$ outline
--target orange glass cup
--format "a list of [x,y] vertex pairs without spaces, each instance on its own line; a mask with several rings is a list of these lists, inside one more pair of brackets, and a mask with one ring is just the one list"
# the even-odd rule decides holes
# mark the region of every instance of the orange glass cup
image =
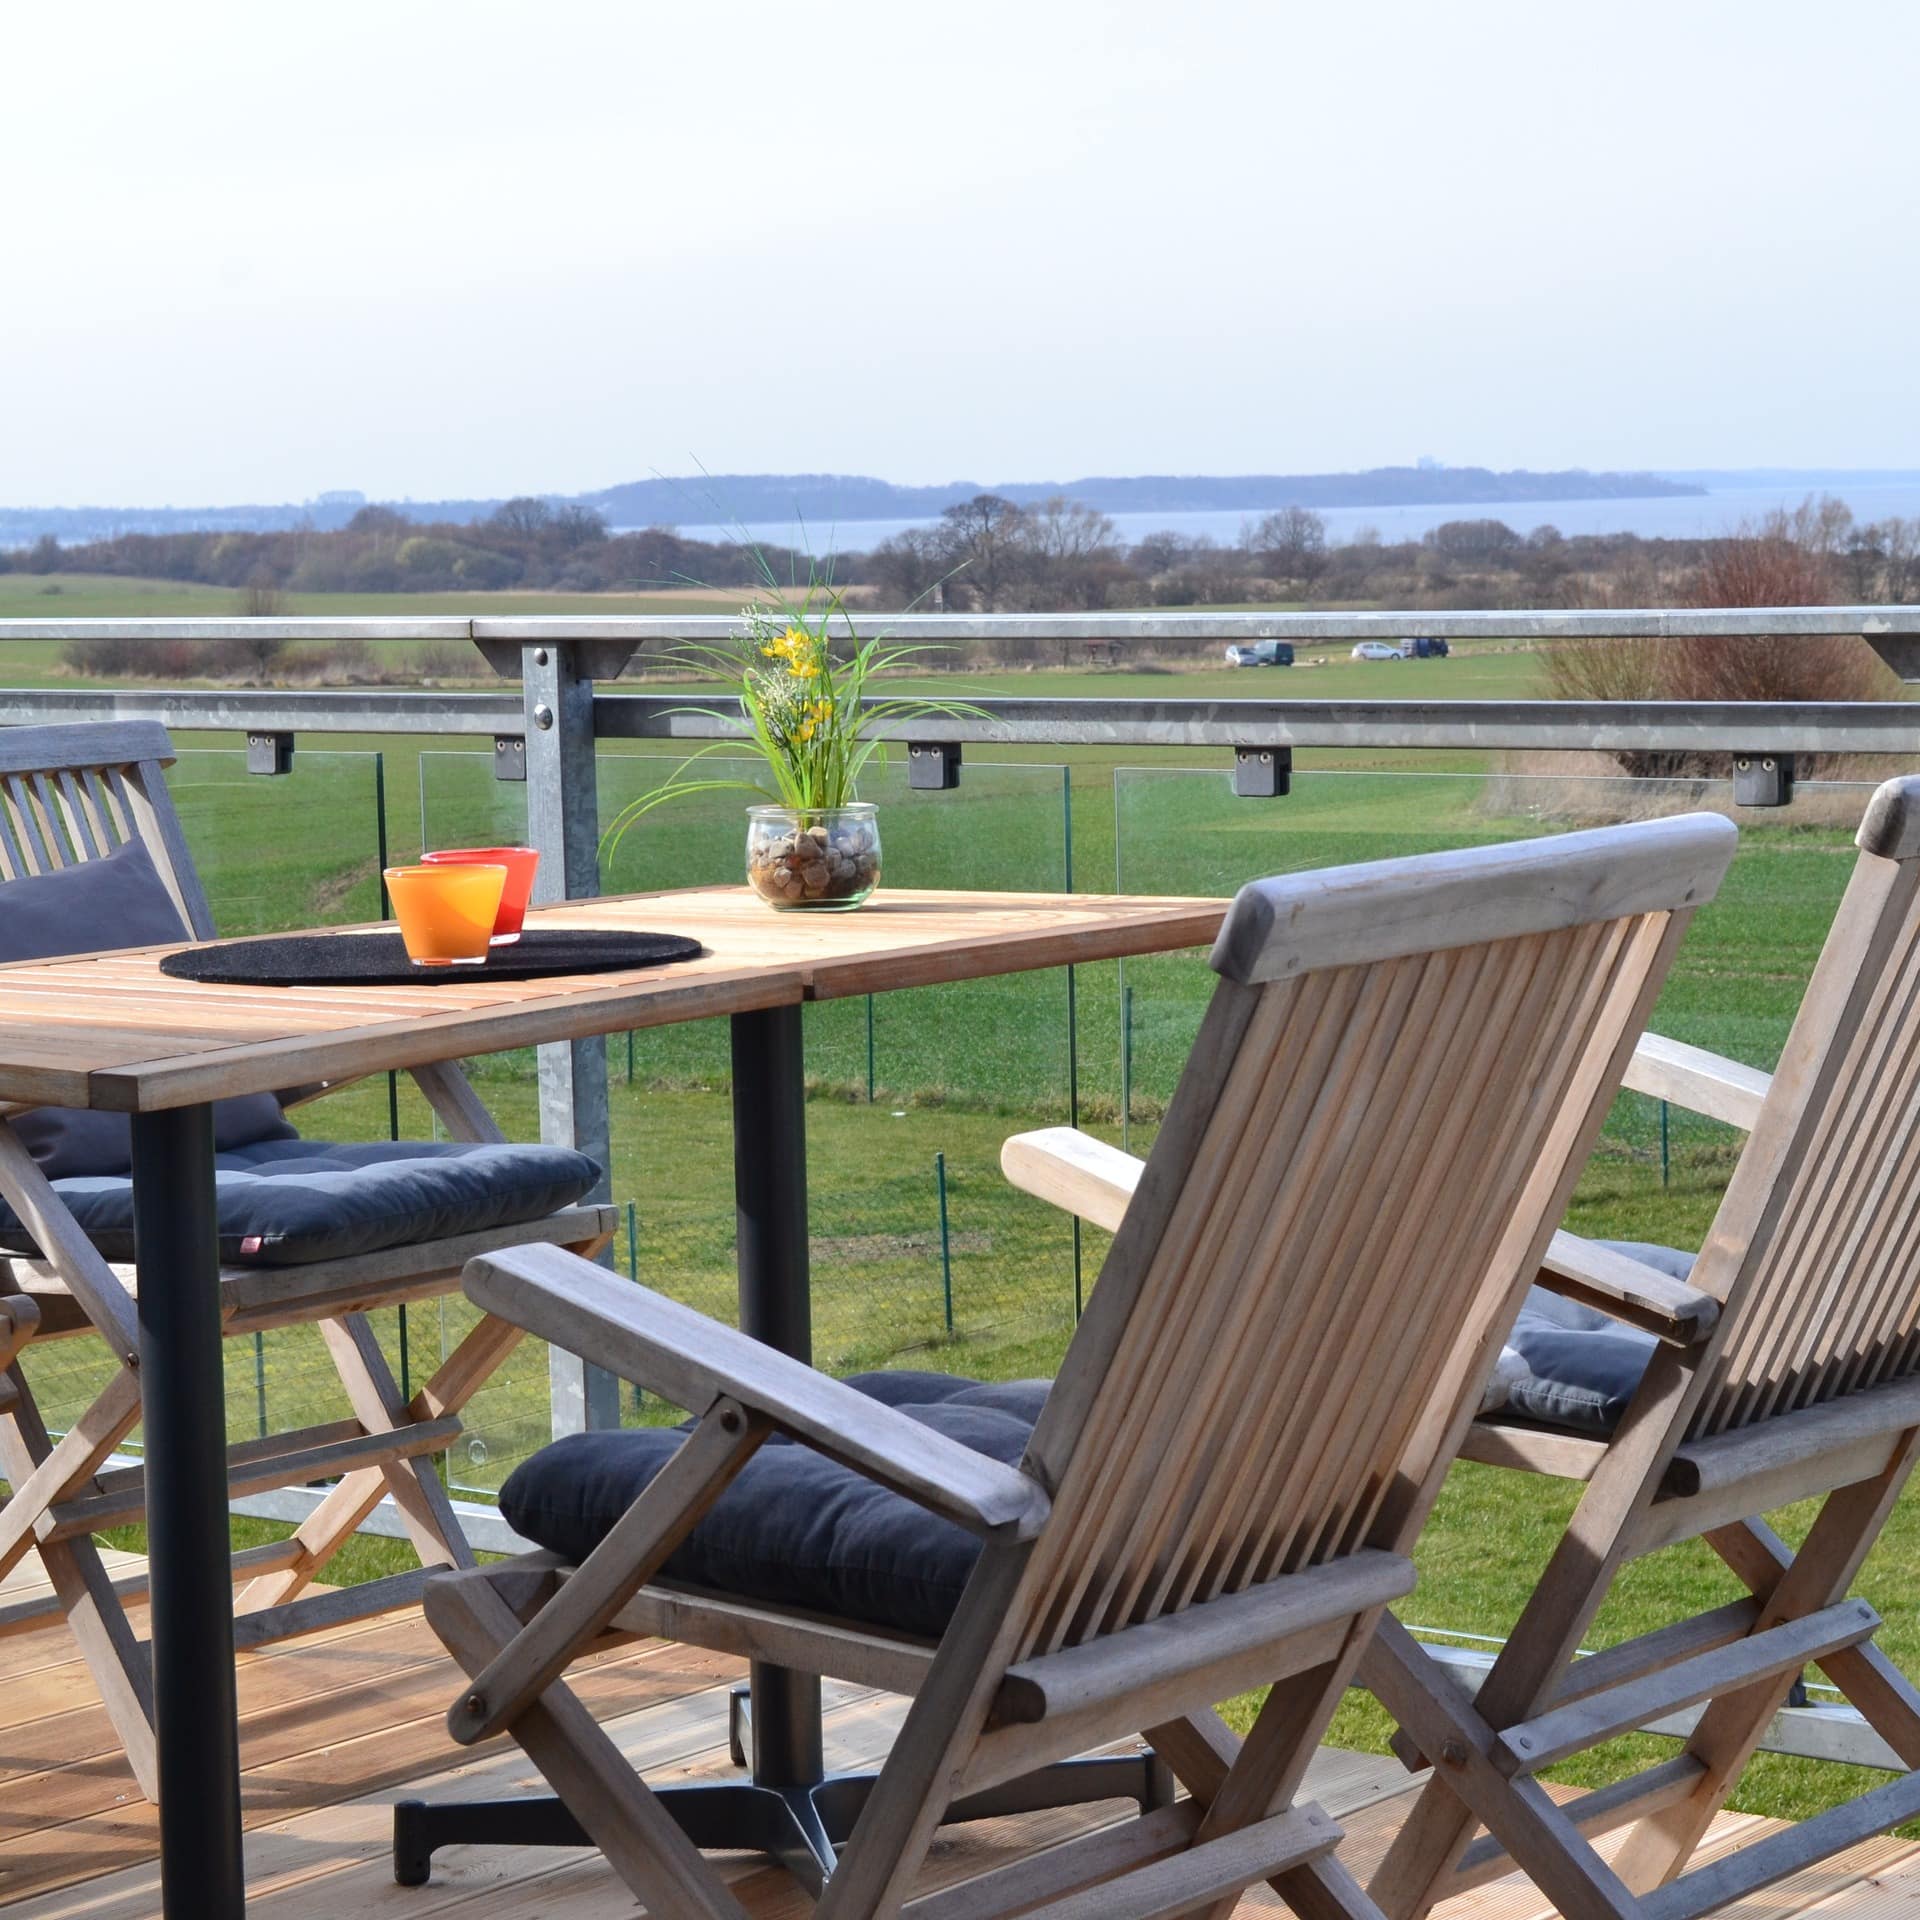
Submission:
[[469,865],[501,865],[507,872],[491,941],[494,945],[512,944],[520,939],[539,860],[538,850],[526,847],[496,847],[492,848],[450,849],[422,855],[423,864],[442,866]]
[[502,864],[422,865],[385,869],[384,876],[409,958],[419,968],[484,964],[508,872]]

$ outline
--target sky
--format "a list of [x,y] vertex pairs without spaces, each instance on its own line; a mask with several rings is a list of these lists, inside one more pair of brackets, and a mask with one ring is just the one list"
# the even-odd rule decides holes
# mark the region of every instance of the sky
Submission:
[[765,0],[276,0],[17,0],[4,11],[0,198],[0,503],[155,505],[297,500],[342,487],[389,499],[581,491],[655,473],[833,471],[908,481],[1060,479],[1096,473],[1329,471],[1436,458],[1499,467],[1920,466],[1920,144],[1913,138],[1920,9],[1909,0],[1529,0],[967,1]]

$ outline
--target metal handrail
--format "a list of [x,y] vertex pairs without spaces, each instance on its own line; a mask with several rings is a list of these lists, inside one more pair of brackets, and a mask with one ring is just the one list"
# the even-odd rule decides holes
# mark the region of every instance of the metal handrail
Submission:
[[[1358,641],[1408,633],[1462,639],[1648,638],[1722,635],[1920,637],[1920,606],[1865,605],[1760,609],[1575,609],[1319,612],[1113,611],[1047,614],[877,614],[854,619],[860,632],[884,631],[908,641],[969,641],[988,639],[1242,640],[1256,638]],[[0,619],[0,638],[55,641],[113,638],[207,640],[255,637],[300,640],[568,642],[717,640],[737,634],[740,620],[732,612],[708,614],[366,617]]]
[[[970,713],[880,723],[872,731],[894,740],[1012,745],[1132,745],[1145,749],[1221,747],[1354,748],[1849,754],[1920,754],[1920,702],[1660,702],[1062,698],[969,696]],[[526,721],[519,692],[453,688],[439,690],[95,689],[0,689],[0,726],[107,719],[156,720],[179,732],[356,733],[497,738],[523,735]],[[689,707],[685,696],[594,691],[591,706],[592,735],[599,740],[701,741],[732,736],[738,727]],[[725,716],[734,703],[703,694],[700,702]]]

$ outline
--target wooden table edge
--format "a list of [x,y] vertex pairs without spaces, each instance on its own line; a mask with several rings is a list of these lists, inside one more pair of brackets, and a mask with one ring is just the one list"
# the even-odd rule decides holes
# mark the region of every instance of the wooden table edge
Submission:
[[[608,977],[606,993],[569,993],[262,1040],[245,1039],[84,1070],[49,1069],[63,1090],[85,1089],[84,1104],[95,1111],[159,1111],[228,1096],[511,1049],[774,1007],[1179,951],[1211,943],[1231,903],[1227,898],[918,889],[894,892],[901,904],[967,902],[1015,911],[1036,906],[1093,915],[1125,909],[1124,921],[990,930],[924,946],[792,958],[767,967],[745,965],[618,1000],[624,988],[653,986],[650,973]],[[553,911],[579,917],[610,905],[738,896],[742,888],[710,886],[554,904]],[[109,952],[102,959],[122,959],[180,950],[178,945]],[[79,1106],[83,1103],[42,1094],[39,1104]]]
[[[690,980],[669,995],[655,993],[635,1000],[610,1021],[566,1019],[566,1014],[610,1009],[608,998],[575,993],[516,1003],[508,1010],[481,1008],[268,1041],[253,1041],[95,1071],[88,1076],[89,1106],[98,1111],[146,1112],[215,1100],[233,1093],[271,1091],[319,1079],[343,1078],[565,1040],[601,1037],[609,1033],[804,1002],[806,989],[797,969],[763,970]],[[651,1007],[672,1008],[672,1019],[645,1018]]]

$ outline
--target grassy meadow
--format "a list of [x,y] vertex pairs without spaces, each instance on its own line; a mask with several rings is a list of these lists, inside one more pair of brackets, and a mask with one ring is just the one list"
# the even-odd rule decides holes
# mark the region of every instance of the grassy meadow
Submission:
[[[1094,1132],[1145,1152],[1183,1061],[1212,979],[1193,954],[817,1005],[807,1019],[817,1357],[836,1371],[905,1364],[1004,1378],[1055,1367],[1104,1246],[1000,1181],[996,1154],[1007,1132],[1074,1115]],[[875,782],[885,839],[885,884],[1221,894],[1261,874],[1565,830],[1604,819],[1728,801],[1726,788],[1511,774],[1472,754],[1302,755],[1288,799],[1236,800],[1223,755],[1035,749],[968,761],[957,793],[909,794],[897,764]],[[250,779],[230,742],[182,738],[174,789],[224,932],[377,918],[381,857],[524,832],[525,788],[493,781],[489,754],[412,741],[312,737],[285,780]],[[1773,1063],[1853,861],[1846,819],[1866,793],[1807,788],[1791,810],[1741,817],[1742,848],[1719,900],[1699,916],[1655,1017],[1659,1029],[1764,1067]],[[721,1314],[732,1305],[732,1181],[725,1031],[708,1023],[612,1040],[614,1194],[633,1219],[617,1255],[648,1283]],[[1455,1470],[1420,1553],[1422,1584],[1404,1616],[1421,1625],[1494,1636],[1507,1629],[1573,1502],[1568,1490],[1466,1465]],[[1513,697],[1541,690],[1537,654],[1468,646],[1446,661],[1373,665],[1305,654],[1294,670],[1057,671],[940,677],[940,691],[1151,697]],[[1738,1135],[1623,1095],[1569,1217],[1578,1232],[1697,1245],[1734,1162]],[[738,875],[741,796],[719,793],[651,814],[610,858],[605,884],[620,892]],[[317,1337],[298,1330],[229,1345],[229,1419],[234,1436],[337,1412]],[[545,1353],[525,1348],[479,1400],[449,1478],[483,1494],[545,1434]],[[0,619],[230,611],[230,595],[167,585],[0,576]],[[1678,1549],[1640,1567],[1594,1633],[1597,1646],[1734,1591],[1704,1550]],[[1920,1524],[1908,1504],[1865,1580],[1895,1658],[1920,1660]],[[409,1086],[369,1082],[302,1116],[304,1128],[360,1137],[425,1134],[432,1118]],[[1801,1815],[1853,1789],[1843,1770],[1763,1757],[1735,1804],[1774,1814]],[[382,1329],[397,1362],[417,1381],[461,1331],[463,1308],[447,1303]],[[477,1062],[480,1086],[513,1136],[538,1133],[530,1056]],[[679,762],[623,743],[602,754],[602,821]],[[77,1407],[95,1369],[77,1341],[34,1357],[54,1410]],[[0,625],[0,685],[79,684]],[[1380,1748],[1389,1729],[1378,1709],[1356,1695],[1335,1730],[1345,1743]],[[430,596],[344,596],[307,611],[428,613]],[[619,611],[611,596],[501,596],[521,610]],[[391,1565],[396,1548],[369,1540],[352,1548],[348,1575]],[[651,1402],[630,1407],[633,1421],[677,1417]],[[1567,1777],[1601,1777],[1592,1759]]]

